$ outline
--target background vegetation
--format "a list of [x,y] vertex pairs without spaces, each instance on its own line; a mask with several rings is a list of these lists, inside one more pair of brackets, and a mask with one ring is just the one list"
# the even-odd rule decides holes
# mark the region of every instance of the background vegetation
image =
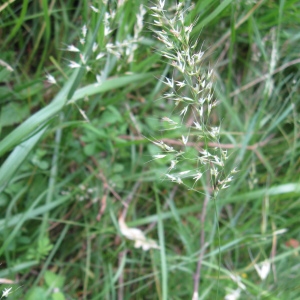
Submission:
[[[242,299],[300,299],[299,228],[300,200],[300,171],[299,74],[300,4],[297,0],[263,1],[185,1],[183,5],[194,8],[186,12],[186,25],[196,20],[192,36],[199,37],[199,45],[205,52],[204,68],[214,67],[215,96],[221,101],[213,113],[212,125],[221,123],[220,147],[228,150],[230,157],[225,167],[229,170],[236,167],[239,171],[230,187],[219,194],[216,203],[209,201],[204,223],[199,219],[203,210],[204,195],[168,181],[165,176],[168,165],[158,160],[150,161],[158,149],[148,139],[166,139],[175,145],[181,138],[181,133],[162,131],[161,117],[175,115],[173,104],[161,99],[166,90],[161,77],[170,73],[166,60],[158,51],[162,46],[151,30],[154,20],[147,6],[155,5],[148,1],[109,1],[106,8],[100,1],[74,0],[2,1],[0,8],[0,101],[1,105],[0,178],[0,281],[2,289],[12,287],[9,299],[191,299],[193,294],[193,278],[198,260],[204,245],[200,245],[200,233],[205,232],[205,251],[202,261],[199,299],[223,299],[239,287]],[[140,228],[161,247],[147,251],[138,249],[121,235],[117,219],[128,205],[126,225]],[[108,42],[125,50],[124,43],[133,39],[141,3],[145,6],[144,25],[135,48],[119,57],[110,52],[102,59],[96,60],[92,49],[93,41],[98,43],[98,52],[107,49]],[[70,61],[80,63],[79,53],[65,51],[68,45],[74,45],[89,55],[90,73],[84,68],[69,68]],[[261,278],[256,270],[264,260],[272,264],[267,278]],[[114,9],[116,15],[110,19],[111,35],[105,35],[104,11],[112,13]],[[80,45],[81,29],[85,23],[88,28],[86,44]],[[48,72],[55,77],[58,84],[50,85],[45,76]],[[165,5],[171,11],[176,2],[170,1]],[[95,85],[97,75],[101,75],[101,84]],[[193,162],[186,161],[186,169],[192,168]],[[91,4],[100,10],[97,14],[90,8]],[[127,59],[134,52],[133,60]],[[200,183],[197,190],[204,190]]]

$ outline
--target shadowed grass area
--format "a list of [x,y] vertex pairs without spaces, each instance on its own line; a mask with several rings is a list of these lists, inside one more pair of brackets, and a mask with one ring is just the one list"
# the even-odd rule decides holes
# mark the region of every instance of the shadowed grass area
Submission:
[[[234,167],[238,170],[228,188],[220,191],[216,198],[210,198],[217,183],[206,176],[197,179],[187,178],[184,184],[175,183],[167,177],[170,167],[166,158],[157,159],[158,147],[150,141],[161,141],[179,151],[185,132],[180,129],[171,131],[161,119],[170,117],[180,124],[193,118],[193,112],[180,116],[181,103],[176,108],[173,101],[163,98],[169,91],[165,77],[174,79],[177,83],[184,79],[160,52],[166,50],[153,32],[155,19],[149,7],[157,4],[144,1],[109,2],[106,6],[100,1],[5,1],[0,6],[0,133],[0,290],[8,293],[8,299],[125,299],[193,299],[196,271],[200,261],[198,299],[239,299],[228,297],[234,291],[242,299],[296,299],[300,298],[299,235],[300,186],[299,57],[299,1],[187,1],[183,3],[185,27],[194,22],[190,44],[197,42],[195,51],[205,51],[200,66],[204,73],[213,68],[212,80],[218,105],[211,113],[207,126],[220,126],[220,137],[217,141],[190,137],[186,145],[189,150],[177,171],[195,170],[199,163],[196,157],[207,147],[227,150],[229,157],[221,173],[228,174]],[[125,238],[124,230],[129,234],[142,234],[142,245],[158,245],[147,251],[133,246],[137,242]],[[175,2],[169,1],[164,7],[167,18],[174,19],[176,12]],[[53,75],[57,83],[49,84],[46,74]],[[119,221],[124,219],[128,227],[122,229]],[[177,42],[175,31],[170,41]],[[77,50],[69,51],[72,44]]]

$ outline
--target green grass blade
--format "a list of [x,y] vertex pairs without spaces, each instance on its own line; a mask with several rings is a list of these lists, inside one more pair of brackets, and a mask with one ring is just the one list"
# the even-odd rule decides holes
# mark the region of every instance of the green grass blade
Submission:
[[162,298],[163,300],[167,300],[168,298],[168,270],[166,257],[165,240],[164,227],[163,222],[161,216],[161,210],[158,193],[156,192],[155,191],[156,205],[157,208],[158,228],[159,243],[160,249],[161,269],[162,279]]
[[17,146],[5,161],[1,167],[0,170],[0,194],[9,182],[16,171],[20,166],[26,158],[36,144],[47,129],[47,125],[41,129],[34,135],[24,142]]
[[200,32],[204,26],[205,26],[219,15],[227,6],[231,4],[232,0],[224,0],[226,1],[222,1],[220,5],[209,15],[202,21],[197,24],[194,29],[195,32]]
[[15,146],[30,136],[38,127],[42,125],[59,112],[63,108],[67,101],[67,96],[70,89],[74,81],[77,77],[79,70],[75,70],[73,74],[61,90],[49,105],[48,105],[33,115],[28,119],[20,125],[0,142],[0,156],[1,156]]
[[75,102],[80,99],[100,93],[102,93],[115,89],[122,87],[124,87],[130,84],[136,84],[136,83],[141,81],[145,81],[152,78],[155,75],[152,73],[147,73],[143,74],[136,74],[130,75],[114,78],[108,79],[100,85],[101,84],[91,84],[79,89],[75,92],[73,96],[68,102],[68,104]]

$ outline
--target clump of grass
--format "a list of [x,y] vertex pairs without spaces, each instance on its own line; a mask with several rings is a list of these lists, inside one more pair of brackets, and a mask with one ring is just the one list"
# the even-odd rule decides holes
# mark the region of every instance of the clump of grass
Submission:
[[[163,1],[158,2],[151,15],[136,1],[73,1],[47,2],[7,1],[1,8],[1,26],[0,95],[4,101],[1,117],[0,166],[1,246],[0,278],[12,280],[1,292],[10,297],[31,299],[151,299],[232,299],[243,298],[299,299],[299,290],[296,286],[299,275],[298,259],[299,245],[299,142],[299,77],[297,44],[299,40],[296,0],[275,2],[251,1],[197,1],[191,10]],[[163,47],[160,53],[151,49],[158,44],[151,34],[141,28],[143,15],[154,26]],[[224,181],[231,178],[229,164],[233,157],[239,165],[240,173],[228,190]],[[154,114],[162,117],[163,134],[158,134],[148,121]],[[152,157],[159,163],[148,171],[144,163],[152,148],[159,149]],[[164,81],[167,88],[163,103],[152,101],[161,90]],[[40,71],[47,70],[54,76],[47,76],[48,81],[56,86],[49,90]],[[150,144],[140,133],[150,132],[157,147]],[[213,197],[218,195],[217,208],[218,218],[214,218]],[[201,36],[209,47],[205,49],[198,37],[202,29]],[[22,285],[21,289],[9,289],[14,282]],[[160,82],[152,75],[166,74]],[[228,155],[225,149],[234,149],[236,155]],[[219,224],[220,244],[217,238],[216,229]],[[221,275],[218,287],[216,283],[218,271]],[[120,233],[134,242],[119,238]],[[170,61],[164,72],[164,60]],[[209,65],[206,57],[217,63]],[[164,181],[156,180],[162,172]],[[164,170],[167,159],[169,170]],[[222,261],[217,260],[221,251]]]
[[[152,14],[155,18],[154,23],[155,29],[153,30],[159,40],[164,46],[160,53],[167,60],[171,68],[170,75],[165,77],[163,82],[170,90],[162,96],[167,102],[173,102],[175,107],[173,112],[180,117],[175,119],[171,116],[166,116],[161,119],[167,124],[166,130],[173,131],[178,131],[182,133],[181,141],[176,148],[163,141],[152,141],[163,151],[154,155],[152,159],[168,159],[170,164],[165,177],[175,183],[182,184],[193,190],[198,191],[197,183],[202,182],[204,192],[202,213],[199,221],[203,227],[200,234],[200,241],[202,249],[199,256],[194,276],[193,299],[198,300],[201,269],[205,250],[205,233],[204,229],[207,207],[212,195],[215,198],[220,190],[228,188],[233,178],[232,174],[236,172],[234,168],[227,176],[224,171],[225,163],[228,158],[227,150],[219,148],[220,126],[212,124],[211,117],[212,110],[218,105],[219,101],[214,97],[213,82],[213,67],[204,67],[204,52],[198,38],[193,38],[192,34],[193,28],[197,20],[186,26],[186,10],[181,2],[170,9],[165,9],[165,0],[160,0],[156,6],[151,7]],[[185,169],[184,161],[194,162],[195,169]],[[200,142],[202,147],[195,152],[189,149],[197,146]],[[187,181],[192,178],[192,187]]]

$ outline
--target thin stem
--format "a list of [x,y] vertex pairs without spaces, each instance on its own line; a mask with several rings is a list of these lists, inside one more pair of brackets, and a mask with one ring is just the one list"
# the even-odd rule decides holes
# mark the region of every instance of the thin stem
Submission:
[[[206,145],[205,142],[196,142],[198,143],[191,142],[187,142],[186,146],[197,147],[197,148],[205,146],[210,148],[217,147],[221,149],[231,149],[240,148],[244,146],[241,144],[223,144],[216,142],[208,142]],[[248,150],[255,151],[257,148],[267,146],[274,136],[273,134],[272,134],[264,140],[254,144],[246,146],[247,151]],[[164,138],[160,140],[171,145],[182,145],[182,142],[174,139],[172,139]],[[136,141],[139,140],[144,140],[144,138],[142,137],[137,136],[133,138],[132,136],[124,135],[120,135],[119,138],[127,140],[131,139]]]
[[199,255],[195,274],[194,275],[194,283],[193,296],[193,300],[197,300],[198,298],[198,293],[200,286],[201,275],[202,263],[205,252],[207,245],[205,245],[205,221],[207,213],[207,209],[208,203],[210,199],[210,188],[206,189],[205,197],[200,218],[201,227],[200,236],[200,247],[202,247],[202,250],[201,250]]
[[218,214],[216,201],[216,197],[214,197],[214,202],[215,214],[217,227],[218,241],[218,262],[219,268],[218,268],[217,285],[217,297],[216,297],[218,300],[218,294],[219,288],[218,290],[220,274],[221,259],[221,255],[220,240],[220,232],[218,218]]
[[[121,272],[121,273],[118,280],[118,300],[123,300],[124,298],[124,272]],[[126,257],[127,250],[126,250],[119,252],[118,262],[119,266],[121,265],[124,258],[125,255]]]

